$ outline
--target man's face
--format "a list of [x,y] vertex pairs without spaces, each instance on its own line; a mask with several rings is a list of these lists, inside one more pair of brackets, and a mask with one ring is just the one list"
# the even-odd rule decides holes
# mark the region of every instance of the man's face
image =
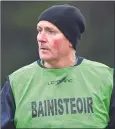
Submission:
[[37,25],[37,29],[38,33],[37,36],[37,40],[39,48],[39,55],[42,60],[47,61],[58,60],[62,58],[67,56],[70,50],[72,45],[70,43],[60,30],[54,25],[51,23],[47,21],[40,21]]

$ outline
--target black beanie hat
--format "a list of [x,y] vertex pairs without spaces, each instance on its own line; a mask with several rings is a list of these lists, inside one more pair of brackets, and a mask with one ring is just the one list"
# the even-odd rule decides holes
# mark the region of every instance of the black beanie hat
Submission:
[[81,34],[84,32],[85,28],[85,19],[83,15],[81,13],[79,9],[73,6],[67,5],[56,5],[54,6],[53,6],[47,9],[43,12],[41,14],[38,19],[38,22],[43,20],[48,21],[55,25],[65,36],[70,42],[75,50],[76,50],[76,46],[81,37]]

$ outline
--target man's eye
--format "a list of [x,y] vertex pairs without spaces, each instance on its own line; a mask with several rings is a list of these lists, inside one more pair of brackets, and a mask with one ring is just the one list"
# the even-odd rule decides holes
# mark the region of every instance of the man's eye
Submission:
[[49,31],[51,34],[55,34],[55,31],[54,30],[50,30]]
[[37,30],[37,33],[40,33],[41,31],[42,30]]

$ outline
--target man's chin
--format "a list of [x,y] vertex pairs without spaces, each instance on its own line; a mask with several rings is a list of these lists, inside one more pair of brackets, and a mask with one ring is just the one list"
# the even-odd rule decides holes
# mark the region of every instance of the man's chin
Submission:
[[40,56],[40,59],[44,61],[48,61],[52,59],[51,57],[45,56]]

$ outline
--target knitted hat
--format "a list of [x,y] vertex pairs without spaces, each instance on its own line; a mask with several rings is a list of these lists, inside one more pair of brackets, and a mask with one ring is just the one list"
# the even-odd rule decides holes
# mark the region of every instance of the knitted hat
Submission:
[[53,6],[47,9],[43,12],[41,14],[38,19],[38,22],[43,20],[48,21],[55,25],[65,36],[70,42],[75,50],[76,50],[76,46],[81,37],[81,34],[84,32],[85,28],[85,19],[83,15],[81,13],[79,9],[73,6],[67,5],[56,5],[54,6]]

